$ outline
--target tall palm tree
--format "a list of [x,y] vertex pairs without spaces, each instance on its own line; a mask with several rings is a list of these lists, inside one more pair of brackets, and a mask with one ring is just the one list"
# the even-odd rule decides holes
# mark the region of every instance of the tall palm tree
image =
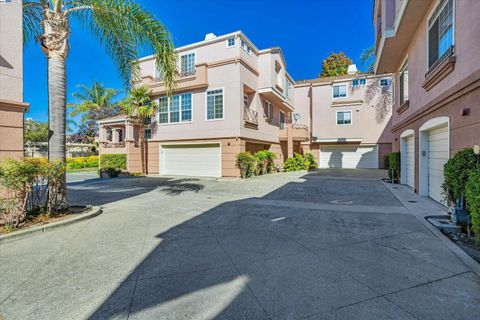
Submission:
[[101,83],[94,81],[91,87],[82,84],[77,86],[77,91],[71,95],[79,102],[67,104],[67,109],[69,109],[69,116],[74,117],[81,115],[80,119],[82,128],[86,129],[89,136],[85,138],[90,142],[93,140],[97,132],[97,126],[96,121],[102,118],[113,116],[119,113],[119,108],[118,103],[113,99],[119,94],[118,90],[111,88],[107,88]]
[[139,86],[131,90],[128,97],[120,103],[122,109],[133,124],[139,127],[139,138],[141,158],[142,173],[146,173],[145,154],[145,123],[147,119],[154,115],[157,105],[151,98],[151,92],[149,88],[145,86]]
[[[47,59],[49,114],[49,159],[65,162],[66,152],[66,135],[65,131],[66,113],[66,60],[69,50],[69,40],[71,28],[71,22],[76,20],[78,24],[91,31],[113,60],[127,88],[132,78],[139,79],[140,71],[137,60],[139,56],[139,48],[154,51],[156,61],[169,92],[173,89],[176,72],[176,56],[170,34],[165,26],[150,13],[132,0],[23,0],[23,12],[24,44],[34,39],[40,42],[41,47]],[[62,190],[57,191],[63,193],[63,202],[67,207],[65,184],[66,180],[64,176]]]

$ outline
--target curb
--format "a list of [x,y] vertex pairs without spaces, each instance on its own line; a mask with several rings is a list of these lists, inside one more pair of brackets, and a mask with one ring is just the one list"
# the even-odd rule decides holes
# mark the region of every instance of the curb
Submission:
[[392,193],[402,204],[407,210],[409,212],[413,215],[433,234],[451,251],[468,267],[470,268],[473,273],[480,277],[480,264],[478,263],[464,251],[459,247],[438,229],[425,219],[427,217],[420,216],[411,211],[408,207],[404,205],[402,200],[389,188],[385,185],[384,185],[386,189]]
[[71,218],[59,221],[49,224],[38,226],[23,230],[3,235],[0,236],[0,244],[4,244],[13,241],[22,239],[38,233],[43,233],[49,230],[58,228],[70,225],[75,223],[93,218],[101,214],[103,210],[99,207],[93,206],[88,213],[82,214],[76,217]]

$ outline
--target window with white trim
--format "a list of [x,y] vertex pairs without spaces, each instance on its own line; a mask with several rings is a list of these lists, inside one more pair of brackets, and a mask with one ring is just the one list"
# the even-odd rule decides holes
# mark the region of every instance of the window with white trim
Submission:
[[182,76],[186,76],[195,74],[195,53],[190,53],[181,56],[181,69],[180,71]]
[[286,97],[290,98],[291,92],[292,83],[287,79],[289,78],[285,78],[285,93]]
[[180,94],[169,97],[164,96],[159,98],[158,107],[158,115],[160,124],[176,123],[183,122],[190,122],[192,119],[192,93],[183,93],[185,94]]
[[273,107],[271,103],[267,101],[265,101],[264,104],[264,110],[265,118],[269,121],[271,121],[273,118]]
[[333,94],[333,98],[336,98],[347,97],[347,85],[345,84],[338,84],[332,86]]
[[236,39],[235,37],[231,37],[226,40],[226,44],[227,48],[234,47],[236,44]]
[[352,83],[353,87],[361,86],[366,84],[366,79],[364,78],[362,79],[353,79]]
[[408,75],[408,62],[405,62],[404,66],[402,67],[399,79],[399,89],[400,101],[400,105],[401,105],[405,104],[403,103],[409,100]]
[[207,120],[210,120],[223,119],[224,113],[224,94],[223,89],[217,89],[215,90],[211,90],[207,91]]
[[430,18],[428,24],[428,66],[429,68],[446,53],[454,45],[454,34],[453,30],[454,26],[454,18],[453,14],[454,8],[454,0],[441,0],[433,14]]
[[385,87],[389,86],[390,82],[389,79],[388,79],[384,78],[386,79],[381,79],[380,81],[380,85],[381,87]]
[[279,114],[279,119],[280,129],[285,129],[286,127],[286,121],[287,123],[286,114],[284,112],[280,111]]
[[337,125],[344,125],[351,124],[352,122],[352,112],[350,111],[337,111],[336,116]]
[[151,139],[152,137],[152,130],[150,128],[146,128],[145,130],[144,128],[144,139],[147,140]]
[[241,39],[241,48],[249,54],[251,54],[252,50],[252,49],[247,43],[245,40]]

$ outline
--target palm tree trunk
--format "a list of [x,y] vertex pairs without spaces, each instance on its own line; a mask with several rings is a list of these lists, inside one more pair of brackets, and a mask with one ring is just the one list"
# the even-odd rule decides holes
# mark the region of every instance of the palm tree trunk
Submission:
[[139,131],[140,139],[141,165],[142,170],[142,174],[145,174],[145,132],[144,128],[143,119],[141,120],[140,121]]

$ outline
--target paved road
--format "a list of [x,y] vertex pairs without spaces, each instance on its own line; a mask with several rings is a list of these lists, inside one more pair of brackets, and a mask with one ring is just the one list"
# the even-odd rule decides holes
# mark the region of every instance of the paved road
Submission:
[[81,172],[67,173],[67,183],[80,182],[86,181],[87,180],[98,179],[99,177],[96,171],[93,171],[89,172]]
[[70,198],[73,203],[95,203],[104,207],[104,213],[91,220],[0,246],[0,314],[7,319],[309,319],[474,319],[480,312],[480,280],[413,216],[402,205],[378,180],[383,172],[367,170],[347,171],[330,170],[312,174],[298,173],[277,174],[244,181],[165,177],[118,179],[70,184]]

